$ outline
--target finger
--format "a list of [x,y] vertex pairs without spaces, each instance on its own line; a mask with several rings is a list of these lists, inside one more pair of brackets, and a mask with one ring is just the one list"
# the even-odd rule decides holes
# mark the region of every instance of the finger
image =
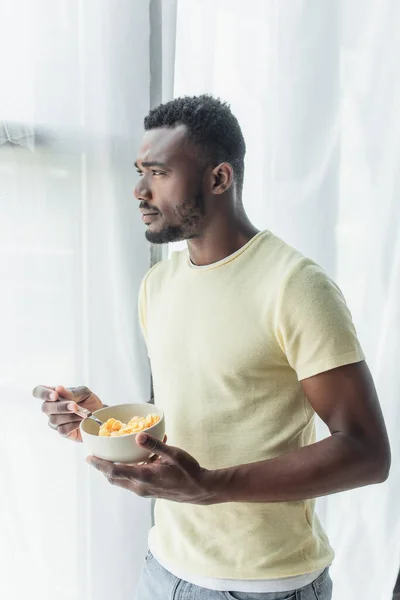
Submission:
[[107,478],[110,484],[130,491],[141,497],[151,497],[148,486],[137,482],[133,480],[121,479],[117,479]]
[[81,421],[82,419],[83,418],[78,415],[74,414],[69,413],[71,414],[63,414],[59,415],[51,414],[49,417],[49,422],[51,425],[55,425],[56,427],[70,423],[76,423]]
[[79,428],[78,428],[74,430],[69,434],[65,437],[69,440],[77,442],[82,442],[82,440],[81,433]]
[[70,437],[71,433],[75,431],[79,431],[79,424],[75,423],[66,423],[68,424],[61,425],[57,427],[57,432],[63,437]]
[[75,399],[73,391],[75,388],[67,388],[63,386],[59,385],[60,386],[56,386],[55,390],[58,394],[59,396],[65,400],[75,401]]
[[153,437],[146,433],[140,432],[136,437],[136,442],[139,446],[148,450],[162,457],[165,457],[174,460],[177,458],[178,449],[168,445]]
[[82,442],[82,439],[78,424],[76,422],[75,424],[71,423],[59,426],[52,424],[49,419],[48,426],[58,432],[61,436],[73,441]]
[[115,479],[107,478],[110,484],[130,491],[134,491],[133,486],[134,488],[134,484],[130,481],[125,479]]
[[[160,459],[160,456],[156,454],[152,454],[149,458],[149,459],[143,462],[142,464],[151,464],[156,461]],[[165,434],[163,439],[163,443],[166,443],[168,438],[167,439],[167,435]]]
[[58,425],[54,423],[52,423],[49,419],[48,424],[48,426],[52,429],[58,432],[60,435],[65,436],[69,435],[72,431],[76,430],[79,425],[76,423],[67,423],[62,425]]
[[106,476],[111,476],[112,467],[114,463],[99,458],[94,456],[89,456],[85,459],[87,463],[95,468]]
[[54,402],[51,401],[43,403],[41,409],[46,415],[59,414],[74,414],[74,410],[76,406],[76,403],[71,403],[67,401],[62,401]]
[[92,393],[90,389],[88,387],[84,386],[80,386],[73,388],[68,388],[72,391],[75,401],[76,401],[80,402],[88,398]]
[[143,464],[151,464],[159,460],[160,460],[160,456],[153,454],[149,459],[142,463]]
[[77,402],[81,402],[87,398],[91,395],[91,391],[86,386],[72,387],[67,388],[63,386],[57,386],[55,389],[58,394],[64,399],[66,399]]
[[[156,454],[152,454],[149,458],[149,459],[140,464],[151,464],[156,461],[160,459],[160,456]],[[165,434],[163,439],[163,443],[166,443],[168,438],[167,435],[168,434]]]
[[33,389],[32,393],[34,397],[45,401],[50,401],[52,400],[51,396],[54,395],[55,387],[39,385]]
[[103,460],[94,456],[88,456],[86,462],[104,474],[109,479],[119,479],[134,480],[142,482],[150,482],[154,476],[151,471],[145,464],[141,465],[126,465]]

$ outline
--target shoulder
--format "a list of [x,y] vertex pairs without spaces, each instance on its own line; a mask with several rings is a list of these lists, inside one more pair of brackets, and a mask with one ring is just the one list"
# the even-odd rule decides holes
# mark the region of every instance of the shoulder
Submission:
[[322,268],[315,262],[301,253],[301,252],[274,234],[270,233],[270,235],[265,238],[265,242],[263,246],[263,251],[265,255],[265,259],[274,266],[274,269],[282,285],[285,285],[288,281],[299,280],[304,280],[321,274],[326,277],[328,277]]
[[170,258],[161,261],[157,263],[147,272],[142,281],[142,287],[146,288],[147,291],[159,289],[177,275],[185,265],[187,261],[187,250],[182,250],[173,252]]

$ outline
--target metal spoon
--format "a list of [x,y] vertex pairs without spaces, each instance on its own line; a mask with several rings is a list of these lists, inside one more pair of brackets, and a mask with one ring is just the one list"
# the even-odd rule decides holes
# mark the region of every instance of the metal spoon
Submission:
[[94,417],[92,412],[77,404],[77,408],[74,412],[80,416],[85,419],[89,418],[93,420],[101,427],[104,423],[96,417],[95,416]]

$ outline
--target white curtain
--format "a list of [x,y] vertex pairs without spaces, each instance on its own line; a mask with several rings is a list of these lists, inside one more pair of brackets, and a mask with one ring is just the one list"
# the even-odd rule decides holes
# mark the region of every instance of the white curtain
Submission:
[[[377,386],[392,445],[393,463],[391,475],[387,483],[333,496],[320,502],[319,509],[337,554],[331,573],[334,580],[334,600],[391,600],[395,580],[400,567],[399,455],[400,397],[400,340],[400,79],[398,75],[400,4],[397,0],[254,0],[204,0],[200,1],[180,0],[178,7],[175,83],[174,95],[211,93],[229,101],[243,128],[248,147],[244,193],[244,202],[249,215],[258,228],[269,228],[322,265],[340,283],[349,304]],[[320,435],[326,435],[326,429],[320,425]]]
[[[109,404],[135,399],[146,401],[149,395],[149,368],[136,317],[137,288],[151,260],[131,190],[134,184],[133,162],[142,131],[142,118],[151,103],[169,98],[175,77],[174,95],[211,92],[229,101],[243,126],[247,142],[245,202],[250,217],[259,228],[269,228],[323,265],[341,285],[352,311],[379,393],[391,439],[393,458],[392,474],[386,484],[333,496],[318,506],[338,555],[331,572],[335,581],[335,600],[389,600],[400,564],[399,469],[399,395],[400,265],[399,138],[400,81],[397,75],[399,4],[396,0],[247,0],[179,0],[175,72],[172,68],[176,0],[120,0],[117,5],[111,0],[16,0],[0,3],[0,405],[0,416],[5,426],[0,437],[0,597],[12,600],[107,600],[133,597],[150,523],[150,503],[113,487],[84,463],[84,448],[59,438],[48,427],[29,391],[38,383],[88,384]],[[164,76],[154,86],[158,62],[166,58]],[[162,16],[164,28],[153,21]]]
[[151,520],[151,503],[113,486],[86,464],[83,446],[64,440],[48,427],[39,402],[30,395],[35,384],[89,385],[107,404],[150,400],[150,375],[148,362],[137,319],[137,291],[142,277],[150,265],[150,251],[132,192],[136,176],[133,165],[142,134],[142,121],[150,102],[149,1],[140,0],[62,0],[17,0],[0,2],[0,307],[0,408],[2,428],[0,439],[0,597],[9,600],[125,600],[132,597],[147,547],[147,534]]

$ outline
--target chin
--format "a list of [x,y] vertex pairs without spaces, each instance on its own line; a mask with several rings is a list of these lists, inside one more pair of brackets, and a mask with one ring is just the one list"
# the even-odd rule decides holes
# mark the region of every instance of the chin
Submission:
[[148,230],[145,235],[147,241],[153,244],[161,244],[170,243],[165,241],[158,235],[156,233],[155,236],[152,232],[148,232]]
[[180,227],[169,226],[164,228],[157,231],[148,227],[148,228],[145,234],[146,239],[151,243],[156,244],[161,244],[172,243],[182,241],[188,238]]

